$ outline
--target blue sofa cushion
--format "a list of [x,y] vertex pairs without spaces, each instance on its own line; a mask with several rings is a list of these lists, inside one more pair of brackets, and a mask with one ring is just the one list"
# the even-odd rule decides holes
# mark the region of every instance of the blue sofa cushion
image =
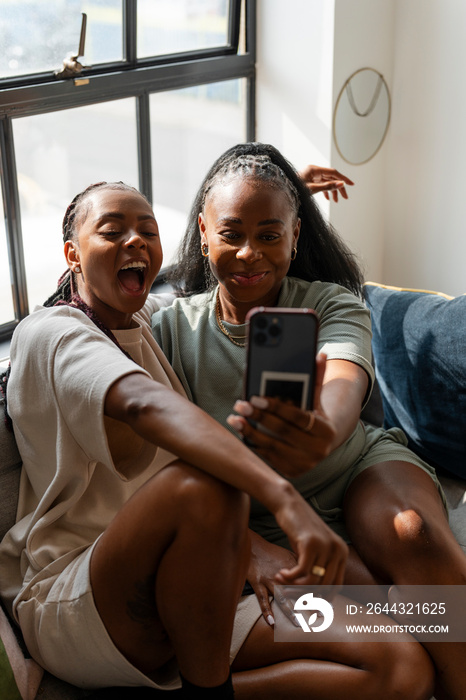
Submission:
[[439,293],[402,289],[367,283],[365,287],[366,301],[371,311],[373,330],[373,351],[377,377],[382,397],[385,427],[402,427],[407,436],[410,447],[425,460],[458,476],[466,478],[466,295],[454,298]]

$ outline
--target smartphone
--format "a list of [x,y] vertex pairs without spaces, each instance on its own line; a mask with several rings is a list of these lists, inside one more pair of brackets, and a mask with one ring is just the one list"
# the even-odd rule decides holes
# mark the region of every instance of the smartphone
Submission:
[[244,397],[247,401],[252,395],[276,397],[306,410],[312,410],[315,380],[315,366],[318,330],[318,316],[313,309],[273,308],[258,307],[251,310],[246,317],[248,325],[247,352],[247,362],[244,385]]

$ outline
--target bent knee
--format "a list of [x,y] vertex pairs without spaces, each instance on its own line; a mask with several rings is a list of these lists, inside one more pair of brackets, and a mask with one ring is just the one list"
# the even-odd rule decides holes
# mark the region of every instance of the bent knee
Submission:
[[435,676],[435,671],[432,660],[424,648],[416,641],[402,643],[400,651],[404,659],[404,665],[402,669],[398,664],[391,677],[391,681],[393,698],[404,698],[411,700],[427,700],[431,698],[434,692]]
[[179,508],[186,520],[190,520],[199,527],[210,529],[221,526],[224,530],[232,528],[247,527],[249,515],[249,497],[243,492],[207,473],[183,462],[179,461],[167,466],[165,476],[171,480],[171,492],[175,507]]
[[384,644],[379,645],[384,648],[383,655],[383,673],[378,676],[378,681],[382,680],[383,690],[383,700],[402,700],[427,700],[431,698],[434,690],[435,676],[434,666],[428,654],[420,644],[414,640],[405,642],[394,642],[389,648]]
[[412,509],[406,509],[396,514],[393,519],[393,528],[396,539],[401,548],[401,552],[407,552],[413,559],[426,558],[430,561],[434,558],[450,557],[454,552],[454,538],[447,522],[434,522],[429,518],[424,517],[419,511]]
[[419,513],[412,509],[407,509],[396,514],[393,520],[394,529],[399,540],[404,543],[420,543],[428,537],[428,532],[429,528],[425,521]]

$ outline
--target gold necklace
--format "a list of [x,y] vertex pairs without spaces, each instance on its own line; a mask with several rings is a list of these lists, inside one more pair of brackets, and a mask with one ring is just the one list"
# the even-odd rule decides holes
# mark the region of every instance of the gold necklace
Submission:
[[241,343],[236,340],[236,338],[245,338],[248,336],[235,336],[231,335],[224,325],[220,315],[219,287],[217,288],[216,303],[216,318],[217,324],[222,333],[235,345],[239,347],[246,347],[246,342]]

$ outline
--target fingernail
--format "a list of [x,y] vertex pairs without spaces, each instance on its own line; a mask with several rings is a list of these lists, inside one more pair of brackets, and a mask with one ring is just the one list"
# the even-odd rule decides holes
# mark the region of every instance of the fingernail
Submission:
[[232,415],[229,415],[226,420],[227,423],[235,430],[239,432],[241,432],[243,428],[243,424],[240,418],[236,416]]
[[253,409],[249,403],[245,401],[236,401],[234,405],[234,410],[241,415],[245,417],[248,417],[252,415],[253,411]]
[[257,408],[262,409],[267,409],[269,405],[269,403],[267,399],[263,397],[259,397],[255,396],[250,399],[250,403]]
[[293,623],[296,627],[301,627],[300,623],[298,619],[295,614],[294,615],[293,613],[291,618]]
[[272,615],[270,614],[269,613],[266,617],[267,624],[268,623],[270,626],[274,626],[275,622],[275,621]]

